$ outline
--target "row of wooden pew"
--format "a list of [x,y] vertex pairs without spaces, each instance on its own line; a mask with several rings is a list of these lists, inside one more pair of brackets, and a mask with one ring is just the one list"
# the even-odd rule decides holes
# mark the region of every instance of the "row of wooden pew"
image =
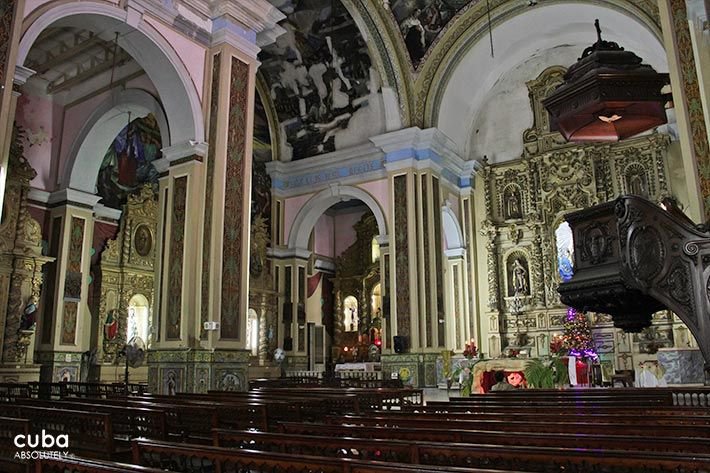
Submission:
[[707,406],[677,407],[671,389],[609,389],[529,391],[497,393],[423,404],[421,391],[391,388],[341,388],[286,386],[266,383],[246,393],[218,392],[164,396],[144,394],[90,397],[66,395],[60,400],[19,398],[0,403],[0,436],[3,447],[10,444],[13,433],[46,429],[53,432],[70,431],[72,458],[37,459],[33,464],[14,462],[0,450],[9,467],[0,462],[0,471],[99,472],[139,472],[170,471],[195,473],[260,472],[408,472],[423,473],[468,471],[545,472],[710,472],[710,410]]

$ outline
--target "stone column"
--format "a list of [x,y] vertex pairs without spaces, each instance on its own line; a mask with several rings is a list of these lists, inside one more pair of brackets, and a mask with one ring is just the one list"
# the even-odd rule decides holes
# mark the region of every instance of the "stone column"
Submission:
[[51,264],[48,276],[49,281],[44,291],[41,320],[38,325],[37,355],[36,360],[41,366],[40,377],[42,381],[76,381],[80,380],[81,356],[90,346],[92,320],[87,303],[88,299],[91,252],[93,238],[94,216],[93,208],[101,197],[70,189],[65,189],[50,195],[48,204],[53,207],[50,212],[49,245],[50,256],[55,257],[56,261]]
[[255,79],[258,63],[256,58],[261,46],[267,44],[283,31],[276,24],[284,15],[263,0],[240,1],[209,1],[213,29],[204,74],[206,88],[204,97],[208,132],[207,145],[190,143],[191,149],[175,149],[173,153],[166,153],[161,168],[165,176],[161,182],[162,235],[165,243],[156,272],[157,294],[161,332],[159,341],[149,355],[149,375],[155,392],[170,394],[180,391],[204,392],[209,389],[246,390],[248,386],[248,364],[250,353],[246,348],[246,321],[248,304],[251,165]]
[[[700,73],[710,69],[710,59],[708,55],[707,39],[703,39],[703,34],[696,31],[694,19],[690,20],[686,0],[662,0],[658,2],[665,49],[667,53],[674,108],[676,117],[689,203],[688,212],[692,220],[710,221],[710,150],[709,143],[710,137],[707,120],[708,115],[707,74]],[[690,1],[691,5],[698,2]]]
[[[278,267],[280,277],[278,290],[280,303],[280,309],[278,321],[279,339],[279,344],[287,353],[285,368],[291,370],[295,369],[302,370],[308,368],[306,346],[307,339],[305,313],[306,281],[305,275],[310,251],[306,250],[291,250],[275,249],[273,253],[275,267]],[[336,328],[336,337],[338,332]]]
[[0,216],[2,215],[5,190],[5,184],[8,172],[8,154],[12,137],[13,120],[8,117],[15,117],[16,95],[17,91],[14,84],[17,52],[20,39],[25,0],[4,0],[0,5],[0,117],[4,117],[4,122],[0,124]]

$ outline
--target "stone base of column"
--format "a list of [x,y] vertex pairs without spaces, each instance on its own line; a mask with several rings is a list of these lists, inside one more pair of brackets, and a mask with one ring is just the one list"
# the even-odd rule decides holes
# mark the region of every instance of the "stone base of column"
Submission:
[[[89,381],[98,382],[107,384],[118,383],[124,383],[125,379],[125,360],[122,356],[117,364],[106,363],[92,367]],[[132,384],[148,384],[148,368],[145,362],[142,366],[134,368],[129,367],[129,374],[128,381]]]
[[60,382],[64,381],[75,382],[81,381],[82,353],[72,352],[52,351],[54,352],[36,352],[35,361],[41,366],[40,371],[40,382]]
[[308,360],[306,355],[297,355],[287,354],[286,359],[283,366],[286,372],[293,371],[306,371],[308,368]]
[[40,379],[40,365],[12,365],[4,364],[0,366],[0,383],[17,383],[38,382]]
[[248,373],[250,350],[222,350],[149,350],[148,355],[148,380],[149,392],[158,394],[171,395],[178,392],[205,393],[210,390],[237,391],[246,391],[248,387]]
[[401,379],[404,385],[420,388],[427,387],[437,387],[436,363],[440,353],[433,352],[417,353],[413,353],[391,354],[383,354],[381,357],[383,379],[392,379],[394,374]]

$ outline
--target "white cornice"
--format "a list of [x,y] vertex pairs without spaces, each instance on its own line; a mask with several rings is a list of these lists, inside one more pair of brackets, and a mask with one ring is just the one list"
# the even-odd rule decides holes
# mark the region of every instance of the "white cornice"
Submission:
[[20,65],[15,65],[14,83],[20,86],[25,84],[30,77],[36,74],[36,71]]
[[102,197],[97,195],[69,188],[59,190],[50,194],[47,203],[50,205],[61,204],[65,203],[70,204],[78,204],[92,208],[97,204]]
[[120,220],[123,211],[109,207],[108,207],[100,203],[97,203],[94,208],[95,215],[99,218],[109,219],[117,221]]
[[289,248],[277,247],[269,250],[268,255],[274,258],[279,259],[299,259],[308,260],[310,257],[312,252],[306,249],[294,248],[295,249]]
[[197,155],[203,157],[207,156],[208,144],[204,142],[196,142],[192,140],[188,141],[182,142],[162,149],[163,158],[168,160],[169,162],[186,157]]
[[49,200],[51,194],[49,192],[39,189],[34,188],[30,188],[28,194],[28,199],[37,202],[47,204]]
[[226,20],[230,23],[238,23],[244,29],[253,33],[255,43],[259,48],[272,43],[279,36],[286,31],[277,23],[285,18],[285,15],[275,7],[265,0],[258,0],[240,1],[208,0],[207,2],[213,22],[213,35],[216,33],[214,23],[216,19]]
[[243,52],[255,60],[262,49],[252,41],[241,35],[231,29],[225,28],[221,28],[212,31],[212,39],[211,43],[213,47],[222,44],[228,44]]

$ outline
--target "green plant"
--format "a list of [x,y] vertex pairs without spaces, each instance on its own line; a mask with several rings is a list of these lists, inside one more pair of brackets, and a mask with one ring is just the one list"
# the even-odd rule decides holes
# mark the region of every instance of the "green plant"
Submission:
[[528,362],[524,371],[525,376],[528,386],[532,388],[547,389],[563,385],[569,383],[569,379],[567,369],[563,360],[559,358],[553,358],[546,361],[539,359],[533,359]]

